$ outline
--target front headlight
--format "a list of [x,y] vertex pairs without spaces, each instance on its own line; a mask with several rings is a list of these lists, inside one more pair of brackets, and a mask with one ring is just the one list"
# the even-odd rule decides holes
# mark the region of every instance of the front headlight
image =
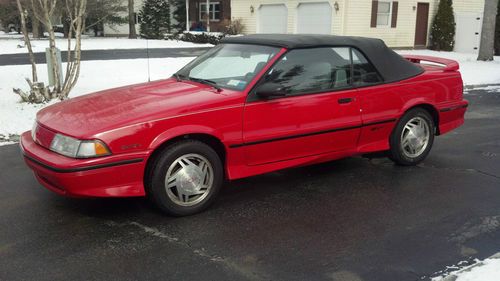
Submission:
[[56,134],[54,138],[51,143],[50,148],[53,151],[66,156],[76,158],[86,158],[102,156],[109,155],[110,153],[109,149],[107,148],[105,144],[98,140],[80,140],[67,136],[59,134]]

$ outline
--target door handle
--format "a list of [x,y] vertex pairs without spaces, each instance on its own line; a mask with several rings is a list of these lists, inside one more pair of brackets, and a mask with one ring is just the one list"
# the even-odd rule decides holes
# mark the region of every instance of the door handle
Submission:
[[346,104],[351,102],[354,101],[354,98],[350,98],[350,97],[348,98],[339,98],[338,101],[339,104]]

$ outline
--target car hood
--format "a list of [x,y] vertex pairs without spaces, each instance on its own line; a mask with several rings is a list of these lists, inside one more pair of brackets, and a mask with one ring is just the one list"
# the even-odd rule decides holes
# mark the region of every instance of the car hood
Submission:
[[210,86],[189,81],[177,81],[173,79],[157,81],[107,90],[66,100],[45,108],[38,112],[37,121],[42,125],[54,131],[80,138],[89,138],[97,134],[129,125],[153,121],[159,119],[173,117],[226,105],[232,101],[236,101],[240,95],[229,90],[223,90],[219,92]]

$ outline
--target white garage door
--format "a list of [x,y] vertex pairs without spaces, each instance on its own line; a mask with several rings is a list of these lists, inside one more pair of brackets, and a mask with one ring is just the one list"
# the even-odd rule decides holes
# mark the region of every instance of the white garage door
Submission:
[[458,52],[469,53],[477,53],[479,48],[482,20],[482,15],[474,13],[465,13],[461,14],[456,14],[455,17],[456,23],[456,27],[455,44],[454,51]]
[[258,17],[259,21],[259,25],[258,33],[287,33],[287,8],[283,3],[278,5],[261,5],[259,9],[259,15]]
[[330,34],[332,27],[332,8],[328,2],[320,2],[318,3],[300,3],[298,7],[297,33],[322,34]]

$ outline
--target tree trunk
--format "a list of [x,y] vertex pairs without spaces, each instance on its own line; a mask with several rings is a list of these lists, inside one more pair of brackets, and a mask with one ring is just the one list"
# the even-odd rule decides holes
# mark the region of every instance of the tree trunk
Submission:
[[497,8],[497,11],[496,26],[495,37],[495,55],[500,55],[500,0]]
[[68,37],[74,38],[74,34],[70,34],[73,32],[70,32],[70,21],[68,17],[68,13],[64,8],[63,11],[61,13],[61,17],[63,26],[63,30],[64,38],[70,38]]
[[72,3],[73,10],[71,10],[69,6],[67,9],[69,22],[70,22],[70,28],[69,33],[75,35],[75,46],[72,52],[71,47],[71,38],[67,39],[68,61],[66,67],[66,74],[60,92],[57,93],[59,99],[66,99],[77,82],[80,73],[81,55],[81,39],[82,33],[85,29],[85,15],[87,0],[77,0]]
[[495,31],[496,19],[498,0],[485,0],[484,12],[480,46],[479,50],[479,54],[477,59],[483,61],[489,61],[493,60],[494,52],[494,45]]
[[128,0],[129,21],[129,38],[132,39],[136,39],[137,37],[135,25],[135,21],[134,4],[134,0]]
[[29,38],[28,31],[26,25],[26,16],[25,11],[21,4],[20,0],[16,0],[17,4],[18,10],[20,14],[21,26],[22,32],[24,36],[24,40],[28,50],[29,55],[29,59],[32,66],[32,80],[33,82],[37,82],[38,80],[37,76],[37,72],[34,54],[32,49],[31,42]]
[[32,30],[33,38],[41,38],[43,33],[42,31],[41,33],[41,28],[40,23],[36,17],[35,16],[31,16],[32,26]]

